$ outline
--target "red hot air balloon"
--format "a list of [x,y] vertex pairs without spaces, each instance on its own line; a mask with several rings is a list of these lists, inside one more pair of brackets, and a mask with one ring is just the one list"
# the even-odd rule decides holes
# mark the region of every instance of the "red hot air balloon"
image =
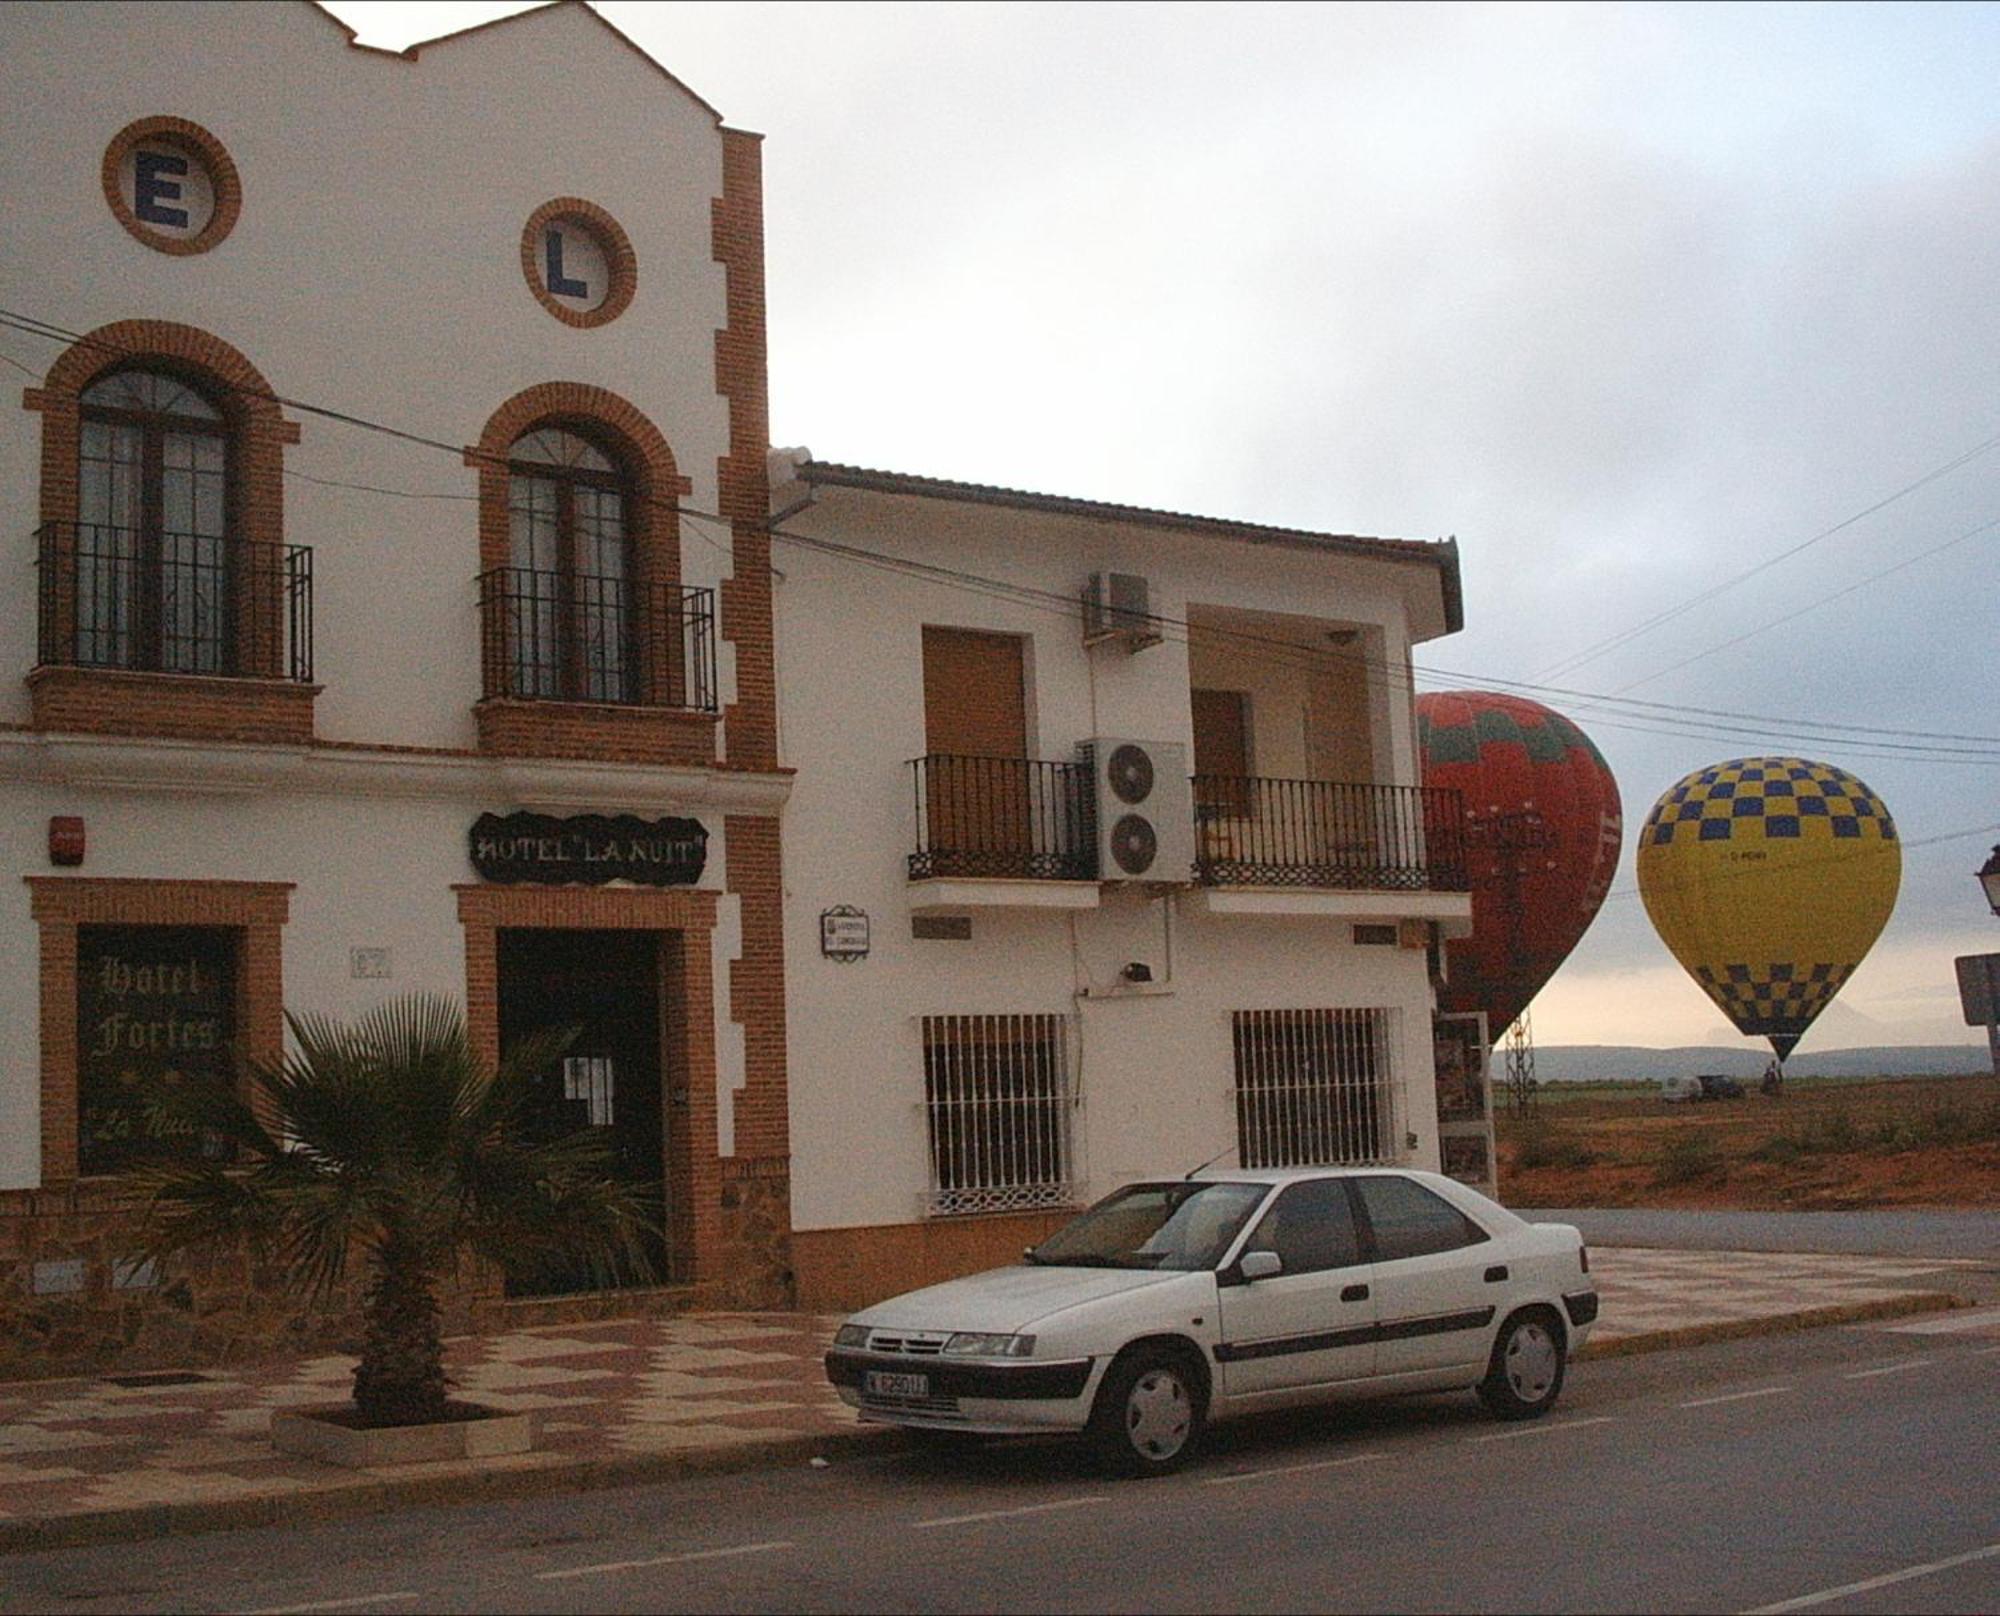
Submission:
[[1416,700],[1425,784],[1460,791],[1467,814],[1467,861],[1474,901],[1472,935],[1446,944],[1448,980],[1440,995],[1440,1008],[1451,1013],[1484,1010],[1494,1039],[1519,1016],[1580,940],[1602,903],[1617,868],[1623,817],[1616,781],[1595,745],[1569,720],[1538,702],[1489,691],[1423,693]]

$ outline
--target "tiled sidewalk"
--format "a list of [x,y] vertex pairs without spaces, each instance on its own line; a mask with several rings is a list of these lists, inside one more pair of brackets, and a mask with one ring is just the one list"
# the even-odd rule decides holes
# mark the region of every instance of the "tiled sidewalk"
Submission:
[[[710,1314],[544,1327],[451,1342],[448,1361],[460,1396],[538,1415],[538,1450],[526,1455],[353,1471],[276,1454],[265,1436],[273,1409],[341,1401],[349,1394],[351,1358],[320,1358],[206,1372],[197,1382],[121,1386],[105,1379],[0,1384],[0,1549],[71,1535],[137,1535],[175,1525],[228,1524],[349,1507],[359,1498],[450,1498],[459,1493],[668,1474],[680,1466],[806,1455],[815,1445],[855,1439],[859,1424],[826,1384],[819,1360],[837,1319],[798,1314]],[[1954,1264],[1903,1259],[1597,1249],[1591,1264],[1605,1302],[1596,1340],[1642,1349],[1647,1334],[1711,1326],[1733,1331],[1828,1308],[1883,1304],[1950,1289]]]

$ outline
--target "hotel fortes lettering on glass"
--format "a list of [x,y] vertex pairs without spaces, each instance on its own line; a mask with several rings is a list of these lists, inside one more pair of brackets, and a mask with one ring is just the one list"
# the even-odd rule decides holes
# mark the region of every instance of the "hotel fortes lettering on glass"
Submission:
[[562,817],[520,812],[506,815],[484,814],[474,823],[469,836],[469,856],[476,871],[487,881],[509,884],[600,885],[619,880],[650,886],[691,885],[700,879],[706,864],[707,829],[697,819],[671,817],[645,821],[633,815],[583,815]]

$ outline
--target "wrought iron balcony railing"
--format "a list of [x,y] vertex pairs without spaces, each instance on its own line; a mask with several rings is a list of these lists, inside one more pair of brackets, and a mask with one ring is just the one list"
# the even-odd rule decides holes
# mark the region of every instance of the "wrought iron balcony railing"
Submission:
[[604,703],[713,712],[716,705],[713,590],[662,583],[643,584],[628,579],[509,567],[490,570],[478,577],[483,646],[483,690],[488,698]]
[[1436,788],[1198,774],[1194,780],[1197,823],[1197,879],[1208,885],[1266,885],[1362,890],[1467,891],[1460,793]]
[[49,523],[38,529],[38,661],[43,665],[311,682],[313,675],[313,583],[311,549],[241,541],[230,536],[165,532],[99,524]]
[[918,849],[908,859],[909,878],[964,877],[1089,880],[1097,875],[1090,772],[1084,765],[1017,758],[932,754],[912,761]]

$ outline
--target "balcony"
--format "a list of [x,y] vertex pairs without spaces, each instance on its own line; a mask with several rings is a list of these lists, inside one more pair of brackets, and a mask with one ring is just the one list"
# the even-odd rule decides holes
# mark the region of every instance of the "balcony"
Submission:
[[477,713],[483,750],[507,755],[578,758],[653,764],[713,763],[716,708],[714,591],[707,589],[525,568],[499,568],[478,576],[482,640],[483,695]]
[[1421,919],[1439,922],[1449,936],[1468,933],[1471,915],[1460,794],[1451,790],[1372,784],[1199,774],[1193,781],[1197,823],[1195,876],[1211,913],[1312,914],[1359,920]]
[[[1460,798],[1456,792],[1424,788],[1238,776],[1196,776],[1193,782],[1196,863],[1182,876],[1209,890],[1206,906],[1219,912],[1314,913],[1462,921],[1469,916]],[[1099,873],[1090,770],[1081,764],[935,754],[911,762],[917,847],[908,859],[909,879],[928,886],[913,898],[918,909],[986,905],[1091,907]],[[1067,895],[1049,889],[1058,883],[1091,884]]]
[[29,676],[34,726],[39,730],[215,740],[303,742],[313,735],[313,553],[305,547],[243,542],[227,535],[162,532],[97,524],[51,523],[37,532],[38,666]]
[[911,761],[918,849],[908,857],[909,879],[928,887],[915,897],[915,907],[948,908],[971,904],[1074,908],[1095,906],[1095,885],[1060,890],[1054,883],[1094,883],[1097,871],[1090,770],[1080,764],[1002,757],[933,754]]

